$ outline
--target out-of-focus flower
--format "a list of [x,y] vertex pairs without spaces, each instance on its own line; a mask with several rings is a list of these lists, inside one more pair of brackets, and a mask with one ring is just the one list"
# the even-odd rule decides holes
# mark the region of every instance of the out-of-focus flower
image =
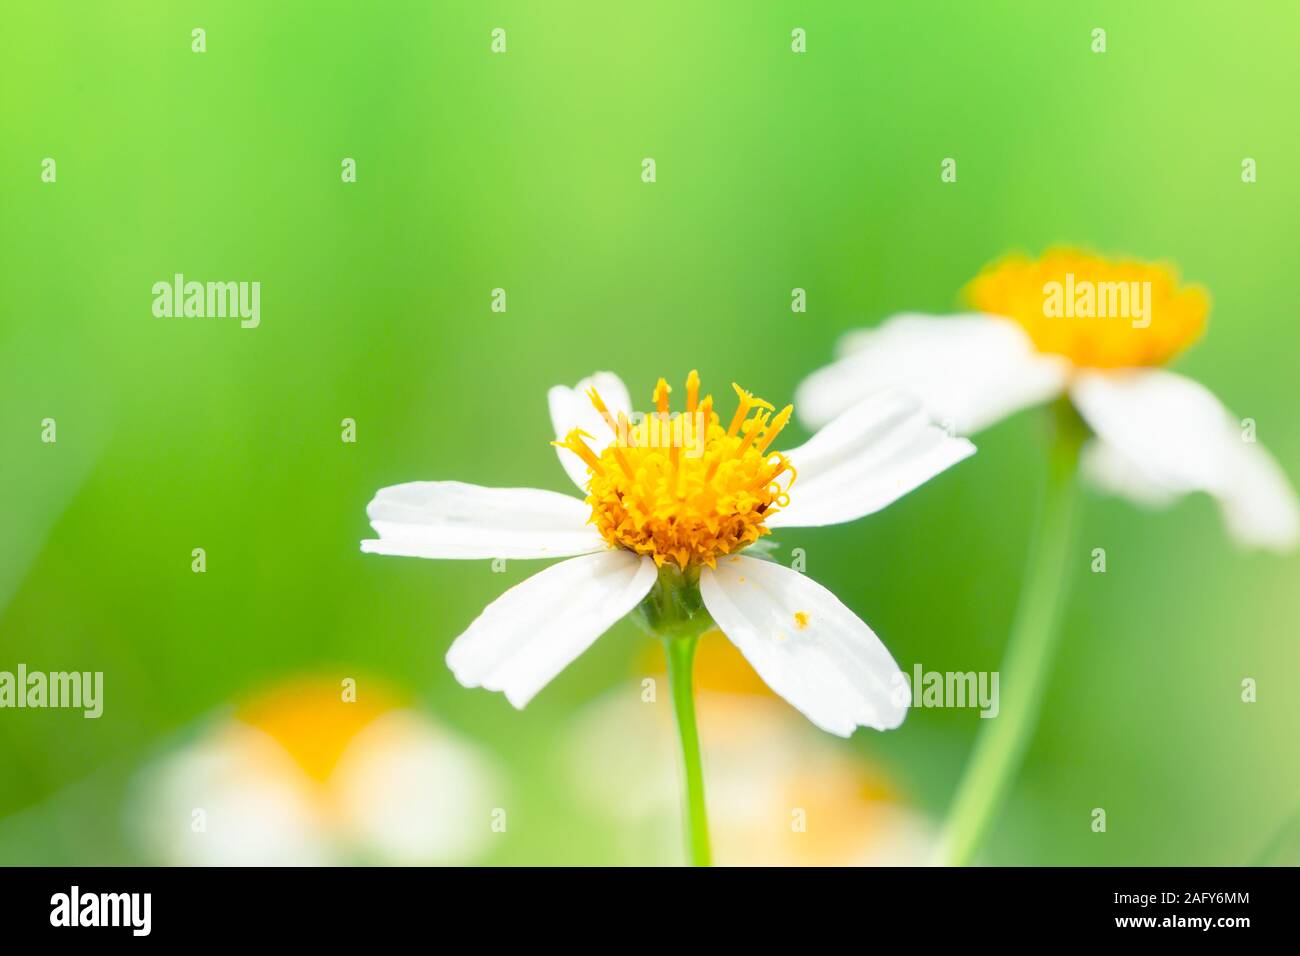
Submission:
[[133,803],[135,827],[152,859],[170,865],[312,865],[364,862],[396,864],[444,864],[472,862],[483,852],[491,833],[493,807],[500,804],[497,775],[483,755],[420,712],[397,707],[370,688],[351,702],[343,700],[338,685],[308,680],[279,687],[230,715],[213,719],[189,742],[146,767],[139,778]]
[[1014,256],[985,270],[967,289],[967,298],[980,313],[946,317],[900,314],[875,329],[851,332],[839,342],[839,360],[807,377],[795,395],[801,419],[813,426],[829,421],[882,387],[901,387],[921,398],[934,415],[963,434],[977,431],[1019,410],[1066,393],[1096,437],[1085,450],[1084,471],[1099,486],[1143,505],[1158,505],[1198,490],[1217,499],[1231,535],[1243,545],[1282,550],[1294,548],[1300,528],[1296,496],[1277,463],[1203,385],[1160,368],[1194,342],[1203,332],[1209,299],[1198,286],[1180,286],[1173,269],[1135,261],[1112,261],[1064,248],[1034,260]]
[[[892,393],[859,405],[797,448],[785,453],[769,450],[791,416],[736,386],[739,405],[729,424],[718,417],[693,371],[687,381],[684,412],[669,413],[669,385],[660,378],[653,415],[633,425],[628,389],[611,372],[550,392],[550,407],[562,464],[587,499],[534,489],[489,488],[447,481],[407,483],[380,490],[367,509],[378,539],[361,542],[363,552],[449,559],[572,557],[527,579],[491,604],[450,647],[446,661],[462,685],[500,691],[520,708],[613,624],[640,606],[649,619],[683,610],[688,617],[706,612],[770,686],[822,729],[847,737],[858,726],[893,729],[907,713],[892,695],[897,665],[871,629],[829,591],[790,568],[736,553],[778,527],[818,526],[849,521],[878,510],[974,452],[973,445],[939,430],[914,400]],[[603,434],[595,450],[586,441]]]
[[[737,651],[715,631],[702,636],[696,655],[697,702],[709,788],[708,801],[711,833],[716,861],[724,865],[926,865],[934,850],[933,828],[923,816],[905,806],[886,773],[848,746],[815,733],[765,687]],[[679,797],[674,768],[676,757],[671,706],[658,694],[648,701],[644,683],[629,683],[616,688],[580,712],[565,745],[566,761],[575,794],[594,813],[603,815],[624,836],[620,849],[628,863],[673,864],[679,856],[675,827]],[[645,663],[657,686],[662,686],[663,656]]]

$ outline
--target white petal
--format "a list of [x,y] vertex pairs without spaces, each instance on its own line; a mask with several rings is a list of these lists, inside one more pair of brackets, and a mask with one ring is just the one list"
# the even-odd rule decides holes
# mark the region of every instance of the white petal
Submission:
[[1090,461],[1090,477],[1098,478],[1107,490],[1116,491],[1144,504],[1158,499],[1158,491],[1168,498],[1195,491],[1208,492],[1220,502],[1230,533],[1243,545],[1287,550],[1295,545],[1300,522],[1295,494],[1274,459],[1260,446],[1243,440],[1242,430],[1216,397],[1199,383],[1171,372],[1155,369],[1117,373],[1092,372],[1079,376],[1070,392],[1077,409],[1107,448]]
[[1216,492],[1226,488],[1227,472],[1222,455],[1232,426],[1224,407],[1207,389],[1190,379],[1163,370],[1147,369],[1116,372],[1086,372],[1077,377],[1071,387],[1071,399],[1094,432],[1151,481],[1176,493],[1200,490]]
[[907,685],[892,657],[870,628],[826,589],[805,576],[776,563],[737,555],[721,560],[716,570],[703,569],[700,580],[701,597],[715,622],[770,687],[823,730],[848,737],[858,725],[890,730],[903,722],[911,696],[899,690]]
[[[140,776],[137,802],[131,803],[131,818],[154,862],[175,866],[314,866],[338,863],[331,850],[328,831],[316,810],[312,781],[279,742],[266,733],[237,721],[227,722],[146,767]],[[213,832],[194,832],[189,825],[176,826],[176,821],[189,819],[194,807],[202,807]]]
[[1108,492],[1138,504],[1153,508],[1169,506],[1179,497],[1179,493],[1153,481],[1113,446],[1094,438],[1088,442],[1083,451],[1081,466],[1082,472],[1090,483]]
[[657,570],[653,560],[621,549],[575,558],[553,566],[514,586],[489,606],[452,645],[445,660],[462,685],[504,692],[512,705],[521,709],[535,694],[644,598],[656,580]]
[[385,863],[404,865],[451,865],[469,863],[481,853],[492,837],[488,827],[480,826],[486,808],[500,804],[499,784],[483,753],[415,711],[396,710],[380,715],[349,742],[327,784],[341,824],[356,843]]
[[[620,378],[612,372],[598,372],[579,382],[575,387],[555,386],[548,391],[548,403],[556,440],[562,440],[576,427],[595,437],[594,450],[599,454],[613,438],[613,432],[600,414],[595,410],[586,392],[594,386],[615,419],[620,411],[630,416],[632,411],[628,390]],[[589,477],[586,464],[572,451],[557,447],[560,463],[573,481],[585,493]]]
[[935,420],[962,434],[971,434],[1019,410],[1046,401],[1062,390],[1068,364],[1063,359],[1039,353],[1019,326],[1006,318],[977,314],[942,317],[908,314],[892,317],[877,328],[848,333],[840,342],[838,361],[813,373],[796,389],[795,406],[801,420],[809,427],[821,427],[873,392],[895,387],[909,392],[920,398]]
[[933,423],[925,410],[912,396],[896,391],[874,394],[831,422],[804,445],[786,453],[798,475],[790,489],[790,504],[767,520],[768,527],[807,527],[845,522],[875,512],[976,451],[968,440],[954,437]]
[[379,539],[362,541],[363,552],[443,559],[516,559],[565,557],[599,551],[607,547],[597,531],[587,524],[591,510],[583,501],[568,495],[538,489],[492,488],[452,481],[412,482],[381,489],[366,510]]
[[1229,492],[1220,497],[1219,501],[1229,532],[1240,544],[1283,552],[1293,551],[1300,540],[1300,506],[1293,488],[1276,460],[1260,445],[1243,442],[1238,450]]

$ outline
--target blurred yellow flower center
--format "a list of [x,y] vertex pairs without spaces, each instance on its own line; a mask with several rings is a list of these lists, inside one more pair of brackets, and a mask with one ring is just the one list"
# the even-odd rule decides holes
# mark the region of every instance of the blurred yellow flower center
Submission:
[[1203,332],[1209,306],[1207,294],[1199,286],[1180,286],[1175,272],[1169,267],[1136,261],[1113,261],[1072,250],[1053,250],[1036,260],[1013,256],[984,270],[967,288],[967,298],[978,311],[1012,318],[1024,328],[1039,351],[1065,356],[1078,368],[1109,368],[1162,365],[1193,343]]
[[330,776],[346,748],[361,730],[370,724],[383,710],[371,693],[365,701],[343,700],[339,686],[328,682],[305,680],[280,687],[244,706],[237,715],[242,721],[266,733],[276,740],[310,778],[323,783]]
[[[586,461],[590,476],[587,503],[593,507],[591,520],[609,544],[653,557],[659,566],[672,559],[684,570],[693,563],[715,566],[717,557],[744,548],[769,532],[763,522],[788,501],[787,489],[795,473],[785,455],[768,449],[792,416],[793,405],[773,415],[774,407],[733,384],[739,405],[727,425],[714,412],[712,395],[699,395],[700,376],[693,370],[687,380],[685,409],[675,414],[669,410],[669,384],[661,378],[653,393],[656,411],[634,422],[621,412],[615,418],[594,388],[587,395],[612,430],[615,438],[599,455],[585,441],[593,437],[577,429],[556,444],[569,449]],[[778,482],[788,472],[788,481]]]

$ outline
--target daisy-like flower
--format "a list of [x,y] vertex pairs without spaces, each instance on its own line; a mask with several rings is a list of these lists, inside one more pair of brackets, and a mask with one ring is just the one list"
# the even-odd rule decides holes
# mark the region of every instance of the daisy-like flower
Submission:
[[782,453],[771,448],[793,413],[790,405],[780,411],[737,386],[738,406],[725,421],[691,372],[682,413],[669,413],[669,386],[661,379],[654,393],[656,413],[634,421],[627,389],[616,375],[606,372],[548,394],[560,462],[586,499],[545,490],[483,487],[451,481],[411,482],[380,490],[367,509],[378,538],[361,542],[365,552],[444,559],[565,559],[510,589],[488,607],[451,646],[446,661],[462,685],[502,692],[519,709],[615,623],[638,607],[656,632],[677,624],[703,626],[710,615],[769,686],[824,730],[847,737],[858,725],[888,730],[900,724],[906,711],[891,700],[892,657],[869,627],[831,593],[801,573],[741,552],[775,529],[837,524],[875,512],[974,452],[972,444],[935,426],[915,401],[896,393],[881,395],[825,428],[804,445]]
[[360,862],[402,865],[465,864],[481,859],[490,838],[489,814],[502,797],[498,771],[478,748],[420,712],[402,706],[369,684],[356,701],[342,701],[338,683],[307,677],[271,688],[232,712],[209,719],[181,745],[152,760],[138,773],[131,803],[134,828],[149,859],[170,865],[334,865]]
[[809,377],[796,393],[803,416],[814,424],[854,406],[877,387],[903,387],[920,398],[933,415],[957,431],[974,432],[1022,408],[1054,399],[1055,420],[1043,498],[1019,604],[1001,667],[1005,687],[1018,688],[997,719],[984,726],[951,808],[942,850],[949,863],[962,864],[972,861],[999,808],[1034,730],[1050,665],[1070,556],[1075,507],[1075,475],[1080,469],[1098,485],[1143,504],[1160,504],[1199,490],[1217,499],[1231,535],[1244,545],[1283,550],[1294,547],[1300,522],[1295,495],[1278,465],[1205,387],[1161,368],[1203,334],[1209,300],[1201,288],[1181,285],[1171,268],[1133,261],[1112,261],[1070,250],[1054,250],[1035,261],[1015,256],[987,269],[970,284],[966,294],[978,313],[945,318],[905,315],[844,339],[841,359]]
[[434,558],[565,558],[498,597],[452,644],[446,661],[462,685],[499,691],[520,708],[613,624],[633,612],[646,629],[664,638],[685,768],[688,850],[693,863],[709,862],[701,767],[690,680],[696,638],[715,623],[768,685],[823,730],[847,737],[860,725],[883,730],[899,726],[907,709],[892,693],[899,668],[873,631],[829,591],[795,570],[742,553],[776,528],[817,526],[849,521],[876,511],[972,453],[974,446],[934,425],[917,401],[897,393],[882,394],[855,407],[797,448],[781,453],[772,446],[792,416],[735,385],[739,405],[728,419],[721,418],[692,371],[681,411],[670,412],[668,383],[661,378],[654,392],[655,413],[634,420],[627,389],[612,373],[599,373],[574,388],[555,387],[548,396],[561,464],[586,498],[533,489],[488,488],[448,481],[416,482],[382,489],[367,510],[379,538],[361,543],[366,552]]
[[1040,259],[1009,258],[985,270],[967,289],[967,298],[978,313],[946,317],[901,314],[875,329],[850,333],[840,342],[838,361],[806,378],[795,395],[801,419],[813,426],[828,421],[882,386],[902,387],[921,398],[934,415],[960,433],[971,434],[1027,406],[1065,394],[1095,437],[1084,450],[1082,468],[1092,483],[1144,505],[1161,505],[1193,491],[1207,492],[1218,501],[1230,534],[1243,545],[1283,551],[1295,547],[1300,521],[1295,495],[1278,464],[1204,386],[1162,367],[1197,340],[1205,328],[1209,299],[1200,287],[1181,285],[1171,268],[1134,261],[1113,261],[1066,249],[1050,251]]

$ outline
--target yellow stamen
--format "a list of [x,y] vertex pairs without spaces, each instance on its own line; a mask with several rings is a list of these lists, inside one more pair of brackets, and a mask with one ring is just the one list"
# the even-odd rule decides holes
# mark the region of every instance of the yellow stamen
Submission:
[[588,390],[587,395],[593,406],[611,428],[617,433],[617,423],[611,414],[605,403],[594,386]]
[[593,473],[599,474],[603,472],[601,461],[582,439],[594,437],[584,431],[576,428],[569,432],[563,440],[552,441],[551,444],[558,447],[566,448],[579,456]]
[[631,427],[626,413],[620,410],[617,421],[616,434],[623,444],[633,447],[636,443],[634,431]]
[[740,457],[753,445],[755,438],[766,425],[767,421],[767,416],[760,412],[751,420],[745,423],[749,428],[741,427],[744,434],[741,444],[735,453],[735,457]]
[[687,392],[686,407],[687,413],[693,415],[697,410],[700,379],[697,370],[692,370],[689,374],[686,382]]
[[[671,560],[683,569],[693,564],[714,565],[718,556],[738,552],[769,532],[764,521],[788,502],[787,488],[772,481],[790,467],[781,454],[765,452],[789,417],[787,409],[774,417],[771,405],[736,387],[742,409],[732,433],[725,430],[714,411],[713,396],[700,394],[697,372],[687,379],[687,410],[676,415],[668,413],[668,385],[661,379],[653,395],[658,412],[646,418],[642,440],[634,446],[616,439],[599,455],[600,471],[591,466],[588,502],[592,508],[592,523],[611,545],[652,557],[659,565]],[[591,452],[578,434],[558,443],[578,453]],[[620,416],[617,425],[625,430],[625,416]]]
[[630,479],[635,480],[636,476],[634,471],[622,449],[615,445],[611,445],[610,450],[624,474]]
[[738,407],[726,433],[730,436],[734,436],[738,433],[750,410],[754,406],[755,400],[754,396],[735,383],[731,384],[738,397]]
[[775,439],[789,422],[793,412],[793,405],[789,404],[781,411],[767,428],[761,441],[757,447],[760,453],[765,453]]
[[713,399],[711,394],[705,396],[699,405],[700,420],[703,427],[707,430],[712,419],[713,413]]
[[656,385],[653,396],[657,410],[661,414],[667,414],[669,410],[669,396],[671,389],[665,378],[661,377]]
[[787,487],[792,486],[797,477],[797,472],[786,457],[777,452],[778,460],[773,467],[771,472],[760,478],[758,483],[758,487],[765,487],[769,486],[784,472],[789,471],[791,475],[791,479]]
[[[736,456],[742,455],[749,449],[758,433],[765,426],[766,418],[762,411],[763,407],[770,410],[773,406],[748,394],[732,383],[741,399],[741,406],[748,405],[759,410],[753,419],[745,419],[738,424],[733,417],[732,430],[728,430],[728,437],[735,437],[736,431],[742,433],[741,441],[734,452]],[[714,460],[705,476],[706,482],[713,479],[723,459],[719,458]]]

